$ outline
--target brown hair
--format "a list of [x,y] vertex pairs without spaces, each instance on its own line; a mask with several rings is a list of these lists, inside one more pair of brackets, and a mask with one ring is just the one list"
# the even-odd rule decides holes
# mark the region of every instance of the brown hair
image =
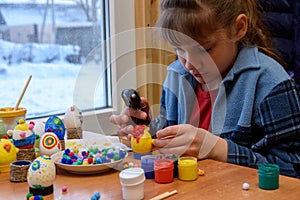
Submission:
[[248,30],[245,36],[239,42],[244,46],[252,45],[257,46],[259,50],[275,59],[283,64],[282,60],[274,51],[272,47],[271,38],[269,33],[264,26],[260,18],[255,0],[161,0],[161,16],[157,23],[157,26],[162,28],[161,31],[162,36],[169,42],[174,45],[180,44],[180,39],[178,38],[178,34],[184,34],[197,41],[202,38],[205,38],[211,34],[221,30],[228,30],[229,35],[237,16],[240,14],[245,14],[248,19]]

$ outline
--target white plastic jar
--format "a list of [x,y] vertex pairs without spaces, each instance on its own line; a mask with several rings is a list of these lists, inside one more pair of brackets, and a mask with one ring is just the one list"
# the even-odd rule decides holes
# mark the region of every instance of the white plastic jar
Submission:
[[119,176],[120,178],[120,182],[122,186],[122,191],[123,199],[126,200],[140,200],[144,198],[144,185],[145,177],[144,170],[141,168],[128,168],[120,172]]

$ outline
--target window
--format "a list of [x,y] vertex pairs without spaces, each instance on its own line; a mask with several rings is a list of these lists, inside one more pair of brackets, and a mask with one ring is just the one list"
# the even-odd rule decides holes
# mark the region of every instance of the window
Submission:
[[[76,105],[83,111],[87,111],[108,108],[112,106],[111,95],[111,71],[109,62],[110,54],[110,44],[106,41],[109,36],[109,0],[82,1],[76,0],[7,0],[0,3],[0,82],[1,95],[0,102],[1,107],[14,107],[19,99],[28,77],[33,75],[19,106],[27,109],[26,118],[33,119],[55,115],[62,115],[71,105]],[[85,2],[89,2],[88,6]]]

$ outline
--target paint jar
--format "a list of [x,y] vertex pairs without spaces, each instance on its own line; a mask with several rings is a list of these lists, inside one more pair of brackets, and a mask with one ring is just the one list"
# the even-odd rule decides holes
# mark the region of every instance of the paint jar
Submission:
[[174,167],[173,160],[165,158],[159,158],[161,159],[156,159],[154,162],[154,171],[155,181],[158,183],[168,183],[173,182],[173,173]]
[[275,164],[263,164],[265,165],[260,165],[258,169],[259,181],[259,188],[267,190],[271,190],[278,189],[279,185],[279,166]]
[[5,108],[0,108],[0,118],[4,123],[4,125],[5,131],[12,130],[14,129],[18,122],[20,118],[24,118],[25,120],[26,110],[25,108],[19,108],[15,110],[14,109],[13,107],[3,107]]
[[178,161],[179,155],[173,154],[165,154],[161,157],[166,158],[173,160],[174,168],[173,172],[173,176],[174,178],[178,178]]
[[144,170],[141,168],[128,168],[120,172],[119,176],[120,178],[120,182],[122,186],[122,196],[124,200],[139,200],[144,199],[144,183],[145,179]]
[[155,160],[160,158],[160,156],[158,155],[145,155],[147,156],[142,156],[141,159],[141,166],[145,172],[145,175],[146,179],[154,179],[154,162]]
[[178,160],[178,177],[180,180],[187,181],[192,181],[197,179],[198,177],[198,167],[197,158],[193,157],[180,157]]

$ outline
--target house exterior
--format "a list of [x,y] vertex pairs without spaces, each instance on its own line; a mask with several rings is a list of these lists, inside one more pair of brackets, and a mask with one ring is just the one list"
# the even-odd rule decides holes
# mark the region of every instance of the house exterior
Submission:
[[80,6],[71,4],[58,4],[53,6],[45,4],[34,4],[30,3],[24,4],[25,3],[14,4],[10,3],[8,4],[0,3],[0,39],[17,43],[52,43],[66,45],[68,44],[81,46],[81,56],[86,56],[93,48],[97,46],[100,36],[100,25],[96,23],[87,22],[85,14]]

